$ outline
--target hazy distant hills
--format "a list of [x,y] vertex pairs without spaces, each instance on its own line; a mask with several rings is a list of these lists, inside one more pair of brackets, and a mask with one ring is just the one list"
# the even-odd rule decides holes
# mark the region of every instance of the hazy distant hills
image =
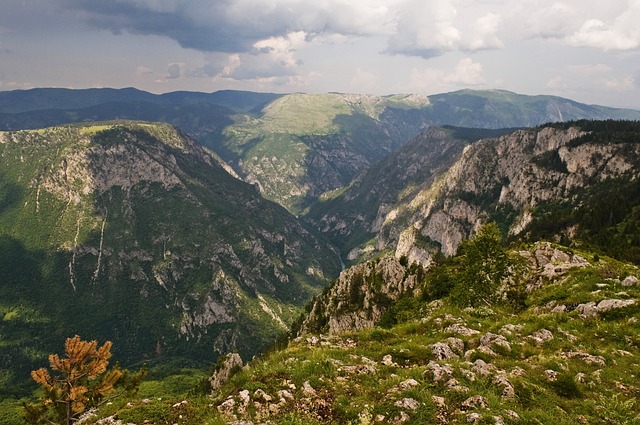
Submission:
[[221,91],[213,93],[177,92],[157,95],[130,88],[126,89],[37,89],[21,91],[0,92],[0,129],[41,128],[65,123],[117,119],[129,119],[167,122],[178,127],[220,155],[242,178],[258,187],[264,196],[277,202],[299,215],[314,203],[322,193],[348,185],[356,176],[432,125],[444,125],[485,128],[527,127],[549,122],[579,119],[640,119],[639,111],[581,104],[570,100],[552,96],[527,96],[499,90],[476,91],[468,90],[430,96],[406,95],[377,96],[334,93],[326,94],[276,94],[235,91]]
[[335,250],[303,226],[281,206],[262,198],[255,188],[233,176],[217,156],[168,124],[119,121],[18,132],[0,132],[0,298],[1,372],[2,387],[28,378],[29,368],[46,361],[46,356],[65,338],[76,333],[92,338],[113,340],[119,360],[126,363],[181,355],[210,362],[220,353],[237,350],[251,356],[274,340],[300,312],[303,305],[338,273],[341,264]]

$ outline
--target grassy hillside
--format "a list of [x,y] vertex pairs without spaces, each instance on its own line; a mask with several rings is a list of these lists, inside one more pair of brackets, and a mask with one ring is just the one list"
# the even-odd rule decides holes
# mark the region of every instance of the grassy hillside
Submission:
[[[394,304],[378,326],[360,331],[326,335],[305,334],[292,341],[285,347],[255,359],[210,397],[193,393],[163,399],[136,400],[100,409],[96,417],[112,416],[126,423],[152,423],[219,424],[244,421],[290,424],[456,423],[545,424],[632,424],[640,422],[639,388],[637,380],[640,345],[637,322],[640,317],[638,268],[618,261],[545,243],[521,247],[518,255],[529,263],[526,303],[516,309],[500,302],[491,306],[461,307],[452,295],[434,295],[433,286],[447,273],[454,278],[450,288],[457,284],[452,269],[460,256],[422,275],[421,284]],[[408,275],[418,270],[407,267]]]

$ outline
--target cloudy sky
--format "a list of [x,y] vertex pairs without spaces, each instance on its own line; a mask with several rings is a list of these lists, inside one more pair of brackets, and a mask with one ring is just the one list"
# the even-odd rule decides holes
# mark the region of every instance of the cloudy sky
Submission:
[[640,109],[640,0],[212,0],[0,0],[0,91],[38,87],[135,87],[156,93],[183,90],[210,92],[226,88],[257,91],[322,93],[332,91],[381,94],[402,93],[432,94],[467,88],[482,89],[499,88],[526,94],[553,94],[583,102]]

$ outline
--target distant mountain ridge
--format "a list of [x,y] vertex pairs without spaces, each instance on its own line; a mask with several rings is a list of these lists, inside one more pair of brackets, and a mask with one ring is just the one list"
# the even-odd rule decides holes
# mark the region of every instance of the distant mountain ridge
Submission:
[[222,91],[212,93],[178,92],[156,95],[132,88],[124,89],[88,89],[84,90],[46,89],[0,92],[0,130],[35,129],[67,123],[117,119],[128,119],[167,122],[177,126],[204,145],[219,154],[242,178],[256,186],[266,198],[276,201],[297,215],[304,215],[323,193],[346,186],[358,175],[430,126],[444,125],[485,128],[517,128],[534,126],[549,122],[583,119],[640,119],[640,111],[588,105],[553,96],[527,96],[501,90],[466,90],[429,96],[413,95],[376,96],[340,93],[318,94],[282,94]]

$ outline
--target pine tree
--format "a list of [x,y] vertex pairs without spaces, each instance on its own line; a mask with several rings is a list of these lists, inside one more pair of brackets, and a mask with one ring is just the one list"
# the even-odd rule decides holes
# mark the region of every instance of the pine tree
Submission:
[[[145,368],[132,376],[121,370],[117,365],[111,369],[107,370],[111,353],[112,342],[107,341],[99,348],[96,341],[82,341],[77,334],[72,338],[67,338],[65,345],[65,356],[61,357],[57,354],[49,355],[50,370],[43,368],[32,371],[31,375],[35,382],[39,384],[42,390],[42,398],[40,403],[32,403],[25,405],[26,412],[25,419],[28,423],[72,424],[89,408],[96,407],[126,392],[135,391],[146,372]],[[115,395],[111,395],[119,383],[121,388]]]

